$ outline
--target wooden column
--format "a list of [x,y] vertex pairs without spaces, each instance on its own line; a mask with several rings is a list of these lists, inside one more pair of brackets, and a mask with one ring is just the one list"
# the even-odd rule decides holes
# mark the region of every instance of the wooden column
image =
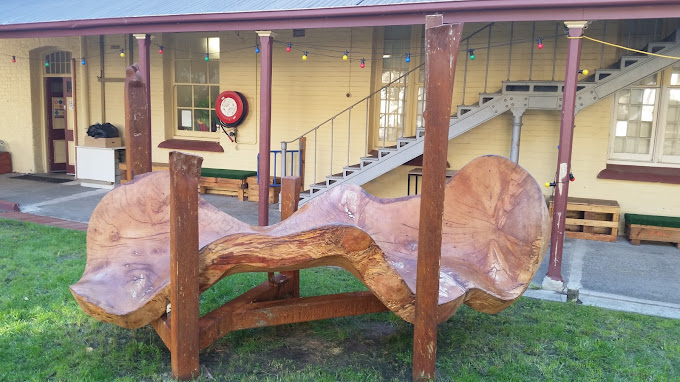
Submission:
[[269,189],[270,167],[271,127],[271,112],[272,70],[272,45],[275,34],[270,31],[257,31],[260,41],[261,68],[260,75],[260,135],[258,171],[259,171],[259,184],[258,225],[263,226],[268,226]]
[[200,336],[199,317],[199,289],[198,194],[197,190],[202,158],[177,152],[171,152],[169,161],[170,181],[170,254],[171,258],[170,299],[171,304],[170,323],[170,341],[171,363],[173,374],[178,378],[184,380],[199,377],[199,340]]
[[125,124],[126,161],[127,169],[127,180],[131,181],[135,175],[146,173],[152,171],[151,160],[151,135],[148,109],[149,109],[147,89],[139,69],[135,64],[126,68],[126,77],[124,94]]
[[[282,221],[288,218],[297,211],[299,203],[300,192],[302,183],[301,177],[294,177],[282,177],[281,184],[281,221]],[[291,292],[291,297],[296,298],[300,298],[300,273],[298,269],[297,271],[283,272],[282,273],[290,278],[287,285]]]
[[139,58],[138,65],[140,74],[141,73],[143,82],[146,84],[147,94],[147,109],[148,119],[147,128],[150,136],[151,134],[151,108],[150,85],[150,34],[134,34],[133,36],[136,38],[139,52]]
[[442,232],[442,220],[444,205],[444,189],[446,174],[449,124],[454,80],[455,67],[463,24],[443,25],[443,15],[426,16],[425,30],[426,58],[425,68],[426,106],[424,113],[426,130],[424,146],[421,205],[420,212],[416,290],[416,305],[414,327],[413,380],[429,380],[435,378],[435,367],[437,339],[437,314]]
[[569,30],[568,46],[561,120],[559,145],[554,197],[554,202],[549,267],[547,274],[543,281],[543,288],[560,291],[565,287],[561,274],[562,253],[565,235],[565,227],[569,180],[571,158],[572,152],[573,134],[575,115],[575,103],[577,87],[577,79],[579,72],[580,53],[582,40],[574,37],[580,37],[587,22],[581,21],[565,23]]

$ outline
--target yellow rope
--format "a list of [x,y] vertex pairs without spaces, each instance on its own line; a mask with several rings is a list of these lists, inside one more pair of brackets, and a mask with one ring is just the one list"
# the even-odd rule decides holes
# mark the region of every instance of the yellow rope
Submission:
[[607,42],[599,40],[584,35],[577,37],[566,37],[569,39],[582,39],[584,38],[596,42],[617,48],[635,52],[648,55],[679,60],[680,60],[680,57],[664,55],[638,50],[622,46]]

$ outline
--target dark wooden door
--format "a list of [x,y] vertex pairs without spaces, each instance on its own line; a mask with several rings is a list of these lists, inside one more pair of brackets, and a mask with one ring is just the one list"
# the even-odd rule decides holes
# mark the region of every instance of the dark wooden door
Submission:
[[66,101],[64,95],[64,79],[60,77],[49,77],[45,79],[46,112],[48,147],[48,160],[50,172],[61,172],[66,171],[66,167],[68,155],[66,136]]

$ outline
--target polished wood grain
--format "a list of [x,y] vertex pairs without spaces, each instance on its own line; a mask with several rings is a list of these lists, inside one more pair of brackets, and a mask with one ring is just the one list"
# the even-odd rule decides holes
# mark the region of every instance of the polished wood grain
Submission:
[[[382,199],[369,195],[358,186],[338,186],[308,203],[286,220],[269,227],[250,226],[218,210],[199,197],[198,207],[199,289],[204,291],[224,277],[240,272],[257,271],[285,271],[325,265],[342,266],[354,274],[393,312],[409,322],[414,320],[420,198],[416,196],[393,199]],[[539,265],[549,239],[549,217],[540,187],[524,169],[502,157],[484,156],[474,160],[460,170],[446,185],[442,229],[442,251],[437,313],[438,323],[448,319],[463,302],[482,312],[495,313],[508,306],[524,292]],[[104,197],[92,214],[87,235],[87,261],[83,277],[70,289],[84,312],[100,320],[129,328],[138,328],[156,320],[164,314],[170,298],[170,175],[166,170],[137,177],[132,182],[114,189]]]

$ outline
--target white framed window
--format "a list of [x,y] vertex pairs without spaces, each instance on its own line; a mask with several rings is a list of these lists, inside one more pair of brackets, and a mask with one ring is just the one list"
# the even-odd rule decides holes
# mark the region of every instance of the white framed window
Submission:
[[216,136],[218,129],[217,123],[218,119],[215,110],[215,101],[219,93],[219,75],[220,41],[219,37],[207,37],[190,34],[175,35],[175,46],[173,60],[174,68],[173,85],[175,116],[175,134],[181,136],[206,137]]
[[44,58],[44,74],[47,76],[54,75],[59,76],[71,73],[71,53],[64,51],[56,51],[45,55]]
[[650,76],[627,88],[617,92],[614,97],[614,105],[608,157],[610,162],[636,162],[641,165],[662,166],[666,164],[680,164],[680,64],[676,64],[669,68]]

